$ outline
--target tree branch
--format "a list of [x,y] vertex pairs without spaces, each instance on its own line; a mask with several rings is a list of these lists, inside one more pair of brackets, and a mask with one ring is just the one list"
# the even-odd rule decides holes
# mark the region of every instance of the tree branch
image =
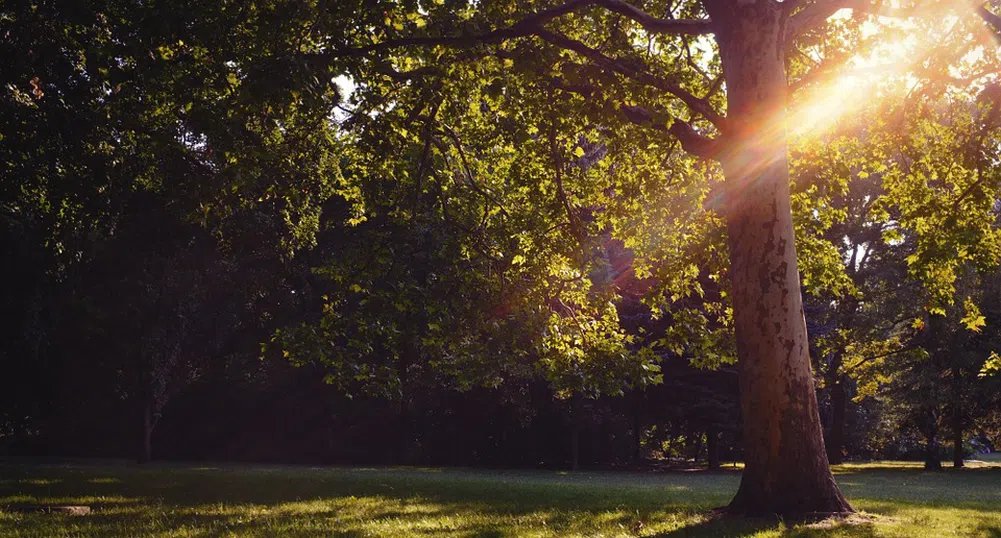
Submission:
[[647,32],[677,35],[699,35],[713,33],[711,20],[705,19],[690,20],[682,19],[669,19],[657,18],[650,15],[630,4],[619,0],[594,0],[593,3],[601,6],[610,11],[617,13],[638,22]]
[[712,33],[712,23],[709,19],[697,20],[681,20],[656,18],[621,0],[571,0],[563,4],[527,16],[510,26],[493,30],[483,34],[471,34],[455,36],[427,37],[410,37],[394,39],[365,46],[330,51],[320,56],[328,59],[361,56],[371,53],[406,46],[435,46],[470,47],[482,44],[499,43],[509,39],[532,35],[534,30],[551,21],[562,16],[593,5],[597,5],[636,21],[649,32],[679,35],[698,35]]
[[546,41],[565,49],[571,50],[590,59],[598,65],[644,84],[664,91],[676,97],[686,104],[694,112],[700,114],[722,131],[724,130],[725,118],[715,110],[707,100],[697,97],[673,82],[638,69],[625,63],[607,56],[581,42],[538,28],[535,34]]
[[991,26],[992,26],[994,31],[1001,33],[1001,17],[988,10],[985,5],[977,8],[977,14],[986,22]]
[[376,71],[387,76],[398,82],[403,82],[424,77],[439,76],[443,75],[443,71],[436,67],[427,66],[418,68],[408,71],[399,72],[389,66],[382,66]]
[[906,18],[918,14],[918,8],[894,8],[883,5],[878,5],[866,0],[816,0],[815,2],[805,7],[790,18],[787,26],[786,41],[794,39],[808,31],[819,26],[841,9],[851,9],[858,12],[862,12],[878,16],[897,18]]
[[842,373],[849,374],[861,366],[869,362],[901,353],[912,351],[917,349],[921,346],[914,345],[908,346],[902,348],[879,354],[866,357],[855,363],[842,369]]
[[466,176],[467,182],[470,188],[498,207],[499,211],[505,216],[509,216],[505,206],[489,193],[485,184],[482,188],[477,184],[467,160],[463,147],[461,139],[455,131],[449,126],[439,123],[443,132],[453,140]]
[[557,130],[555,114],[552,114],[550,124],[549,135],[550,151],[555,173],[555,178],[557,189],[557,194],[560,202],[566,212],[571,234],[579,243],[583,243],[583,233],[579,217],[573,208],[566,193],[562,179],[563,165],[563,160],[557,144]]
[[791,40],[816,27],[822,24],[839,10],[845,8],[851,8],[862,3],[858,0],[817,0],[813,3],[808,5],[789,19],[786,32],[786,41]]
[[635,124],[671,134],[681,143],[683,149],[689,153],[704,158],[715,158],[719,149],[717,141],[701,135],[688,123],[675,118],[669,125],[655,123],[653,113],[641,107],[628,105],[624,105],[619,108],[628,120]]
[[[647,109],[637,106],[619,104],[615,108],[619,110],[627,120],[639,126],[671,134],[681,143],[684,150],[698,157],[705,158],[715,158],[719,150],[718,141],[698,133],[689,123],[675,118],[670,125],[663,123],[656,123],[655,118],[659,115]],[[554,79],[553,81],[557,88],[580,95],[586,98],[604,100],[604,97],[599,90],[585,85],[572,85],[563,83],[561,79]]]

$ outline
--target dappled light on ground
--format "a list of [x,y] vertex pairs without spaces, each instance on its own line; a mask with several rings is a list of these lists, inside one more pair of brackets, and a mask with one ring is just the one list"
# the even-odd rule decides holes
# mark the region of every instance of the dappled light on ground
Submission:
[[452,537],[644,537],[755,537],[998,536],[1001,531],[1001,468],[970,469],[957,472],[927,473],[910,465],[885,465],[846,465],[839,468],[839,481],[862,515],[853,518],[795,524],[772,520],[736,520],[718,517],[712,509],[726,503],[736,488],[739,473],[560,473],[552,472],[278,467],[78,466],[0,466],[0,507],[27,504],[84,504],[95,508],[93,515],[77,517],[0,510],[0,536],[7,538],[76,537],[131,538],[136,536],[166,538],[447,536]]

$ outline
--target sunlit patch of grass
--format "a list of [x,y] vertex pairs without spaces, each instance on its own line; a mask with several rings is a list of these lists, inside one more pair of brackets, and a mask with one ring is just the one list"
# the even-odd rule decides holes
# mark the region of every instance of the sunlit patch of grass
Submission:
[[59,483],[59,480],[47,479],[30,478],[28,479],[23,479],[18,482],[29,485],[37,486],[41,486],[52,485]]
[[927,473],[916,463],[846,464],[835,469],[845,493],[863,513],[850,519],[788,525],[778,520],[739,520],[714,517],[712,508],[724,505],[737,487],[740,473],[569,473],[538,471],[485,471],[397,468],[315,468],[283,466],[56,466],[0,465],[0,506],[22,504],[86,504],[96,508],[91,515],[78,517],[55,514],[20,513],[0,510],[0,536],[5,538],[82,537],[132,538],[138,536],[160,538],[368,537],[397,536],[460,537],[682,537],[898,537],[1001,536],[1001,467]]
[[90,483],[99,484],[112,484],[121,483],[121,480],[117,478],[107,477],[99,477],[95,478],[88,479]]

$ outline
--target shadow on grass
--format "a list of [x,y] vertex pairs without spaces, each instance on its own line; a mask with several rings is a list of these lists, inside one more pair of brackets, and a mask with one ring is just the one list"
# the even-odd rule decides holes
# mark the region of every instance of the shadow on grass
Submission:
[[710,538],[723,537],[736,538],[753,536],[768,530],[779,532],[783,537],[802,538],[818,538],[835,537],[844,538],[875,538],[877,536],[875,521],[854,516],[844,519],[830,519],[822,521],[787,526],[780,518],[747,518],[719,515],[715,513],[700,522],[680,527],[676,529],[653,535],[657,538]]
[[115,468],[0,466],[0,506],[17,496],[32,503],[37,499],[122,498],[156,501],[180,507],[190,507],[214,503],[272,505],[302,500],[346,497],[416,497],[436,502],[486,502],[516,510],[524,507],[596,510],[627,506],[640,511],[649,510],[706,508],[723,504],[736,489],[739,475],[723,476],[700,473],[687,473],[670,476],[661,474],[644,482],[631,482],[629,477],[579,474],[564,476],[553,473],[438,471],[380,469],[290,468],[199,469],[150,466],[126,466]]
[[982,536],[986,538],[1001,538],[1001,526],[997,526],[979,525],[976,531],[975,536]]
[[[296,538],[319,536],[350,538],[362,536],[450,536],[468,538],[499,538],[521,536],[529,528],[542,531],[541,536],[614,534],[656,536],[661,538],[744,537],[764,533],[803,538],[849,537],[870,538],[877,535],[873,521],[825,522],[812,525],[783,525],[777,520],[710,517],[708,508],[724,504],[736,489],[738,476],[703,473],[658,474],[654,476],[590,473],[568,475],[540,472],[482,472],[400,469],[366,469],[257,467],[199,468],[172,466],[69,467],[0,465],[0,507],[18,502],[88,504],[96,508],[94,515],[72,519],[49,515],[10,516],[0,511],[0,537],[13,530],[28,538],[61,535],[71,524],[74,536],[110,538],[176,536],[204,538],[278,536]],[[978,509],[992,509],[990,495],[1001,495],[997,470],[977,469],[955,473],[926,473],[913,469],[878,469],[870,472],[861,469],[839,477],[856,498],[866,498],[867,510],[889,516],[900,506],[918,506],[925,503],[956,507],[979,500]],[[980,524],[976,536],[1001,538],[1000,527]],[[966,491],[973,485],[984,488],[980,493]],[[189,534],[177,534],[177,529],[190,529]]]

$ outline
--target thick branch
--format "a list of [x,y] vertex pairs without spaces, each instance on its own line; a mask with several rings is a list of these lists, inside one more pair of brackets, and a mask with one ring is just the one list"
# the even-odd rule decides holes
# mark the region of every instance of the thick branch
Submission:
[[[689,123],[675,119],[669,126],[655,121],[657,114],[643,107],[622,104],[615,106],[628,121],[636,125],[671,134],[681,143],[683,149],[693,155],[703,158],[715,158],[719,149],[718,141],[698,133]],[[554,84],[560,89],[580,95],[588,99],[605,100],[600,90],[589,86],[565,84],[561,79],[553,79]]]
[[644,84],[664,91],[678,98],[696,113],[700,114],[723,131],[725,118],[716,111],[707,100],[697,97],[673,82],[638,69],[633,66],[607,56],[581,42],[538,28],[535,33],[543,39],[557,46],[571,50],[588,58],[601,67],[620,74]]
[[361,56],[371,53],[407,46],[446,46],[459,48],[466,47],[471,47],[481,44],[499,43],[509,39],[532,35],[537,27],[561,16],[591,4],[595,0],[572,0],[566,3],[528,16],[511,26],[497,29],[483,34],[471,34],[455,36],[421,37],[412,37],[393,39],[366,46],[331,51],[323,56],[335,58]]
[[994,31],[1001,33],[1001,17],[988,10],[985,6],[980,6],[977,10],[977,14],[986,22],[992,26]]
[[559,17],[595,4],[634,20],[650,32],[680,35],[696,35],[712,33],[712,23],[708,20],[681,20],[656,18],[621,0],[571,0],[563,4],[527,16],[509,27],[501,28],[482,34],[434,37],[413,37],[393,39],[367,46],[336,50],[323,55],[328,58],[352,57],[407,46],[435,46],[470,47],[482,44],[499,43],[509,39],[532,35],[535,29]]
[[916,15],[920,12],[914,8],[895,8],[883,5],[878,5],[866,0],[817,0],[791,17],[787,26],[786,40],[794,39],[806,32],[819,26],[841,9],[851,9],[857,12],[862,12],[883,17],[904,18]]
[[635,124],[642,126],[669,133],[679,141],[685,151],[693,155],[704,158],[714,158],[718,152],[718,142],[700,134],[687,122],[676,119],[669,124],[658,124],[654,119],[654,114],[648,110],[637,106],[624,105],[619,108],[628,120]]
[[619,0],[594,0],[594,3],[633,20],[640,24],[646,31],[653,33],[660,33],[676,35],[698,35],[712,33],[712,23],[709,19],[701,20],[667,19],[653,17],[632,5]]
[[794,39],[809,30],[817,27],[823,23],[841,9],[854,7],[860,4],[859,0],[818,0],[807,6],[790,18],[787,26],[786,37],[787,40]]

